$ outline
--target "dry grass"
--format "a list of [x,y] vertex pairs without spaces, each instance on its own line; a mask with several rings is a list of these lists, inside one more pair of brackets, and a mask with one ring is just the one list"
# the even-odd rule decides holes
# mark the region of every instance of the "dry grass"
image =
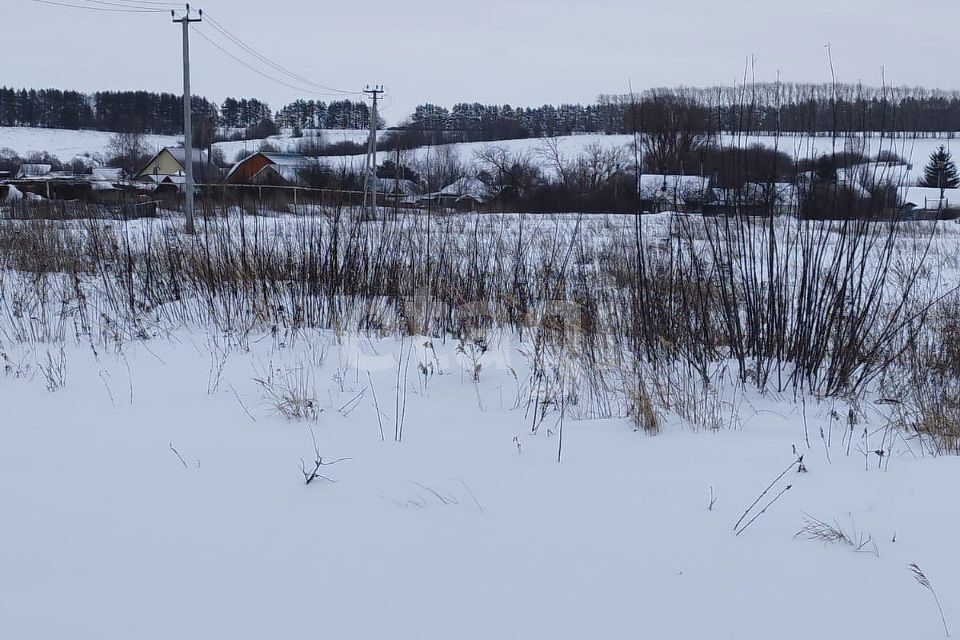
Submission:
[[321,411],[318,401],[310,370],[301,365],[292,369],[278,369],[270,365],[264,374],[253,380],[261,387],[263,401],[276,413],[292,421],[316,421]]
[[837,520],[831,523],[806,515],[804,518],[802,527],[795,537],[824,542],[826,544],[840,544],[848,547],[853,551],[859,553],[869,553],[879,558],[879,549],[872,536],[857,530],[853,524],[846,530]]
[[954,295],[940,302],[927,317],[922,336],[911,343],[910,348],[896,365],[884,385],[884,392],[895,408],[892,420],[902,431],[920,440],[925,451],[933,455],[960,455],[960,296]]
[[[354,335],[461,337],[461,354],[475,380],[482,376],[481,362],[494,342],[474,338],[495,335],[515,338],[528,349],[531,375],[522,392],[534,432],[563,405],[570,419],[626,417],[640,430],[658,433],[666,411],[699,428],[714,430],[734,425],[735,403],[718,390],[752,385],[760,390],[829,397],[863,392],[922,335],[922,320],[939,274],[925,263],[922,227],[910,228],[910,257],[901,260],[897,225],[740,218],[662,218],[478,215],[433,218],[407,213],[396,219],[367,221],[357,209],[302,207],[303,216],[250,217],[237,208],[208,207],[195,236],[182,234],[179,221],[28,220],[0,222],[0,337],[8,342],[62,342],[74,336],[116,347],[179,327],[209,327],[238,336],[261,331],[295,335],[314,329]],[[292,419],[315,419],[318,411],[305,367],[267,373],[258,380],[271,407]],[[922,434],[942,427],[952,408],[941,402],[917,427]]]

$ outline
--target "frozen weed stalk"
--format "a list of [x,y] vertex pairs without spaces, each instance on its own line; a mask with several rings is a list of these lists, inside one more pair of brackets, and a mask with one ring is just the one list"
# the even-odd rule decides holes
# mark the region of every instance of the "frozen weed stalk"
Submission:
[[935,601],[944,629],[946,637],[951,637],[939,598],[933,586],[928,578],[916,563],[909,565],[910,571],[917,583],[931,594]]

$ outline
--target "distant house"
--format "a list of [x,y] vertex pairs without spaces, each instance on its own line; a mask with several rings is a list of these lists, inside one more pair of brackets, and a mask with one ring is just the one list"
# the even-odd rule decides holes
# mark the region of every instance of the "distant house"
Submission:
[[419,200],[421,206],[428,205],[435,205],[443,208],[454,209],[458,211],[475,211],[481,206],[493,200],[494,193],[488,185],[477,178],[465,177],[445,187],[438,192],[422,196]]
[[28,163],[23,163],[20,166],[15,177],[18,180],[26,180],[40,178],[51,175],[52,169],[52,165],[48,164]]
[[[136,174],[135,178],[142,181],[148,181],[158,184],[166,178],[185,177],[186,157],[185,148],[166,147],[150,160],[142,170]],[[193,171],[195,183],[202,184],[219,178],[218,171],[209,164],[207,153],[201,150],[193,150]],[[178,182],[171,179],[171,183]]]
[[640,198],[644,209],[655,212],[675,210],[689,211],[699,209],[713,201],[714,193],[710,186],[710,179],[704,176],[658,175],[642,175],[640,179]]
[[305,170],[317,164],[315,160],[298,154],[293,154],[262,152],[257,152],[236,163],[224,180],[229,184],[241,185],[245,184],[307,186],[304,176]]

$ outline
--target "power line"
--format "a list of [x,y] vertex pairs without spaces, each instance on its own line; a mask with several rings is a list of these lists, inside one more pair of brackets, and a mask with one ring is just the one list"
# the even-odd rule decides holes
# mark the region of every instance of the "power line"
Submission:
[[[249,70],[271,81],[302,93],[327,97],[346,96],[360,96],[363,92],[344,90],[317,83],[293,72],[262,54],[233,33],[214,18],[206,14],[207,23],[222,36],[245,53],[276,71],[296,81],[317,88],[311,89],[284,80],[257,68],[229,51],[200,30],[196,32],[217,49]],[[155,0],[74,0],[69,2],[60,0],[31,0],[43,4],[69,8],[103,12],[130,13],[163,13],[169,10],[159,7],[181,7],[178,3]],[[83,1],[90,4],[76,4]]]
[[298,81],[318,88],[328,92],[347,95],[361,95],[362,92],[356,91],[348,91],[320,84],[312,81],[291,71],[270,59],[246,43],[237,36],[231,32],[214,18],[207,14],[206,16],[211,26],[220,33],[253,57],[277,71]]
[[226,49],[205,33],[199,28],[196,33],[222,53],[230,58],[250,71],[264,78],[276,83],[304,94],[312,94],[327,97],[333,97],[344,94],[338,94],[326,92],[322,92],[292,84],[284,80],[255,67]]
[[148,0],[125,0],[125,1],[135,5],[148,5],[170,7],[182,7],[184,3],[172,2],[168,2]]
[[273,76],[256,68],[227,50],[211,38],[205,34],[202,30],[198,29],[196,33],[222,53],[249,70],[269,80],[300,92],[309,94],[312,93],[319,95],[328,96],[332,94],[320,93],[315,91],[291,84],[283,80]]
[[139,12],[166,12],[168,9],[152,8],[148,8],[143,6],[131,5],[115,2],[108,0],[80,0],[80,1],[92,4],[109,6],[112,7],[118,7],[127,11],[132,10]]
[[113,8],[74,4],[65,2],[59,2],[55,0],[32,0],[33,2],[55,6],[93,11],[121,13],[148,13],[167,12],[163,9],[149,9],[145,7],[139,8]]

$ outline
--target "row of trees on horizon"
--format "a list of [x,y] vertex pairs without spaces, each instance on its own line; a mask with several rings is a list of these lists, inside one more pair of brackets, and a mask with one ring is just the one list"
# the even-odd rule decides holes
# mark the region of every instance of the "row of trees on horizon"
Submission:
[[[913,88],[873,88],[860,85],[764,83],[734,87],[653,89],[637,94],[601,95],[595,104],[569,104],[528,107],[458,103],[449,108],[431,103],[420,104],[400,127],[420,135],[421,142],[487,141],[547,137],[584,133],[623,134],[646,131],[665,117],[679,119],[705,133],[728,132],[814,133],[840,135],[859,132],[940,134],[960,131],[960,93]],[[1,88],[0,93],[0,126],[24,126],[176,135],[182,131],[183,101],[175,94],[139,91],[82,93],[73,91]],[[364,129],[370,126],[370,110],[366,102],[346,100],[333,101],[297,100],[274,111],[267,103],[255,98],[228,98],[219,105],[201,97],[193,97],[194,118],[208,129],[247,130],[268,134],[275,129]]]
[[[183,103],[181,95],[140,91],[104,91],[91,94],[53,89],[19,89],[0,87],[0,126],[18,126],[171,135],[183,133]],[[192,100],[194,120],[208,129],[245,129],[259,127],[266,123],[281,122],[282,126],[336,129],[362,129],[370,126],[370,108],[362,101],[341,100],[325,103],[313,102],[308,124],[305,114],[298,120],[285,114],[291,113],[302,114],[295,105],[288,105],[275,114],[268,104],[255,98],[228,98],[219,105],[205,98],[194,96]]]

